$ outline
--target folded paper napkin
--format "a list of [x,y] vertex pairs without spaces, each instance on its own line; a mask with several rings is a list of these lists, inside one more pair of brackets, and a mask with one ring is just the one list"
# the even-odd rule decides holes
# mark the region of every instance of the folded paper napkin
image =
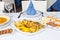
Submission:
[[35,15],[36,14],[36,10],[34,8],[32,1],[31,1],[28,8],[26,12],[28,16],[29,15]]

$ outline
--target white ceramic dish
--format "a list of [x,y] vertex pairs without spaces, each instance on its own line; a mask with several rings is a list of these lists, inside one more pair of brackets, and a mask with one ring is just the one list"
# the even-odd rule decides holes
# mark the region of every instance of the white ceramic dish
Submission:
[[43,13],[42,15],[43,12],[36,10],[36,14],[34,15],[28,15],[26,11],[22,12],[23,14],[22,13],[23,16],[32,18],[35,17],[41,17],[42,19],[43,15],[42,17]]
[[51,27],[53,26],[48,25],[48,28],[54,29],[55,30],[60,31],[60,28],[56,27]]
[[7,21],[1,24],[0,25],[1,26],[2,26],[6,24],[10,21],[10,17],[5,15],[0,15],[0,17],[6,18],[7,20]]
[[[55,18],[60,20],[60,13],[56,14],[58,13],[50,13],[46,15],[45,14],[45,18],[47,16],[53,16]],[[60,26],[59,28],[57,27],[53,27],[49,25],[48,26],[45,22],[46,27],[49,28],[53,29],[54,30],[60,31]],[[43,16],[42,20],[44,18]],[[46,20],[46,22],[47,22],[47,21]]]
[[[13,22],[13,27],[19,32],[24,35],[29,35],[29,36],[37,34],[42,32],[46,29],[44,28],[39,30],[33,33],[24,32],[20,30],[17,28],[16,27]],[[24,18],[28,20],[29,20],[37,22],[41,22],[40,21],[35,19],[32,19]],[[23,20],[25,19],[23,19],[19,19],[15,21]]]

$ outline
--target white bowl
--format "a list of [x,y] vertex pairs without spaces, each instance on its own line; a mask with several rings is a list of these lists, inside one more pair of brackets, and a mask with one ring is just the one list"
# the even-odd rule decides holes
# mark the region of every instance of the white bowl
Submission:
[[2,26],[10,21],[10,17],[5,15],[0,15],[0,17],[6,18],[7,20],[7,21],[1,24],[0,25],[1,26]]

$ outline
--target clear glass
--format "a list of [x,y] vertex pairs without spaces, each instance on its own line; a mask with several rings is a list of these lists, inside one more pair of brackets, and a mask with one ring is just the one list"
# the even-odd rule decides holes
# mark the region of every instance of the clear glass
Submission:
[[10,14],[11,9],[12,11],[13,5],[10,3],[5,3],[5,9],[9,11]]

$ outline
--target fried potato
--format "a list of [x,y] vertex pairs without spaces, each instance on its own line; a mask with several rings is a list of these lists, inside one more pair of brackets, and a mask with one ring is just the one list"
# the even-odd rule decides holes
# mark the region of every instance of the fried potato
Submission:
[[45,27],[41,24],[40,23],[28,20],[21,20],[23,21],[19,21],[14,23],[16,27],[17,28],[22,31],[25,32],[33,33],[39,30],[40,29],[44,28]]

